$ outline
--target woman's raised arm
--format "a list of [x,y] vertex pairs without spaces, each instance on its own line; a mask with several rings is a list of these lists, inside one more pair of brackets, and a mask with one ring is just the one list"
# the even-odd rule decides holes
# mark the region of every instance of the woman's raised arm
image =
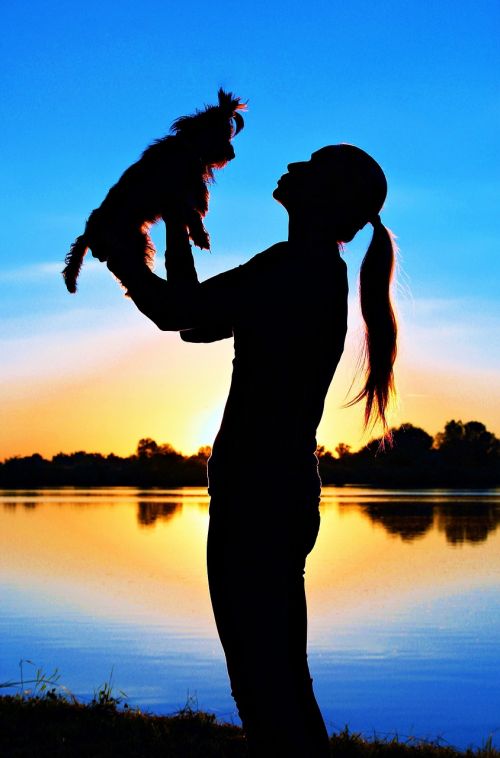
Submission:
[[[163,331],[180,331],[200,328],[209,329],[214,325],[227,324],[232,325],[235,305],[238,301],[237,290],[240,281],[239,268],[214,277],[200,284],[196,273],[192,252],[186,227],[178,223],[168,222],[166,260],[167,280],[158,277],[143,263],[123,254],[110,257],[107,264],[109,268],[127,289],[127,294],[134,302],[138,309],[157,325]],[[197,339],[190,339],[187,333],[182,337],[188,341],[206,341]]]

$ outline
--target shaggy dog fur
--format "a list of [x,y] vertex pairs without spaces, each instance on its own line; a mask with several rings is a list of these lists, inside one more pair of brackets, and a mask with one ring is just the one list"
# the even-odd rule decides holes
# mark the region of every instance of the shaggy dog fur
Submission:
[[222,167],[236,156],[230,140],[245,126],[240,111],[246,108],[239,98],[220,89],[218,93],[218,105],[208,106],[192,115],[179,118],[173,123],[170,134],[156,141],[145,150],[140,159],[126,170],[118,181],[109,191],[102,204],[90,214],[83,233],[73,243],[65,260],[66,265],[62,273],[69,293],[76,292],[76,281],[88,248],[102,262],[111,254],[124,249],[151,267],[155,249],[148,232],[150,226],[161,218],[167,221],[169,216],[174,216],[187,225],[190,237],[198,248],[209,249],[209,237],[202,220],[208,209],[208,185],[213,179],[213,170]]

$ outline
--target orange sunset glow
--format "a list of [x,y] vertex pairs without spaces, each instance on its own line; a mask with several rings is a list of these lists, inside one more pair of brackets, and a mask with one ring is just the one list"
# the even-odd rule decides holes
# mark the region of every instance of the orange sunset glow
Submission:
[[[96,334],[86,330],[57,336],[23,338],[25,357],[8,371],[2,381],[2,426],[9,433],[0,435],[0,458],[39,452],[46,456],[79,450],[130,455],[141,437],[151,437],[159,442],[168,442],[183,453],[194,453],[203,445],[211,444],[218,428],[230,381],[233,350],[231,340],[205,345],[183,343],[177,334],[161,332],[133,309],[132,304],[117,293],[118,306],[108,319],[109,331],[100,326]],[[430,328],[416,328],[418,314],[403,301],[400,320],[401,348],[396,366],[399,394],[391,419],[393,426],[408,421],[435,435],[450,418],[482,420],[494,433],[500,431],[500,389],[494,370],[474,365],[474,355],[466,366],[453,355],[454,341],[433,336]],[[351,324],[344,353],[328,395],[323,418],[318,431],[318,443],[333,451],[340,441],[357,449],[369,439],[362,426],[362,407],[341,408],[349,393],[357,362],[362,335],[355,300],[351,304]]]

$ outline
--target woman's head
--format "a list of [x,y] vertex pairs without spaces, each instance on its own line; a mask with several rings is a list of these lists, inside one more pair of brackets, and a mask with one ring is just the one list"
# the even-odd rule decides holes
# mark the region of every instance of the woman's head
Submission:
[[369,221],[373,226],[373,236],[361,266],[360,277],[360,303],[365,325],[365,381],[362,389],[349,405],[365,399],[365,426],[378,419],[382,422],[385,438],[391,440],[385,414],[394,388],[393,366],[396,356],[397,326],[390,295],[395,259],[395,247],[392,234],[381,222],[379,215],[387,195],[387,181],[379,164],[363,150],[347,143],[325,147],[313,153],[309,161],[289,164],[287,173],[279,181],[273,195],[286,209],[294,226],[321,228],[324,236],[337,242],[349,242]]
[[363,226],[381,211],[387,192],[387,184],[384,173],[378,163],[364,151],[352,145],[340,144],[323,147],[312,154],[310,160],[288,164],[288,172],[281,177],[272,195],[286,208],[292,218],[298,219],[304,223],[320,223],[327,226],[338,242],[349,242]]

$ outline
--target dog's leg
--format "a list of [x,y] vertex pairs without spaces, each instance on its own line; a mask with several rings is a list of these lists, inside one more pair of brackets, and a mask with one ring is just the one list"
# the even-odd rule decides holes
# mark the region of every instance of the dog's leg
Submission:
[[209,235],[203,224],[202,218],[198,211],[190,208],[187,217],[187,224],[189,231],[190,238],[192,239],[194,244],[201,249],[210,249],[210,240]]

